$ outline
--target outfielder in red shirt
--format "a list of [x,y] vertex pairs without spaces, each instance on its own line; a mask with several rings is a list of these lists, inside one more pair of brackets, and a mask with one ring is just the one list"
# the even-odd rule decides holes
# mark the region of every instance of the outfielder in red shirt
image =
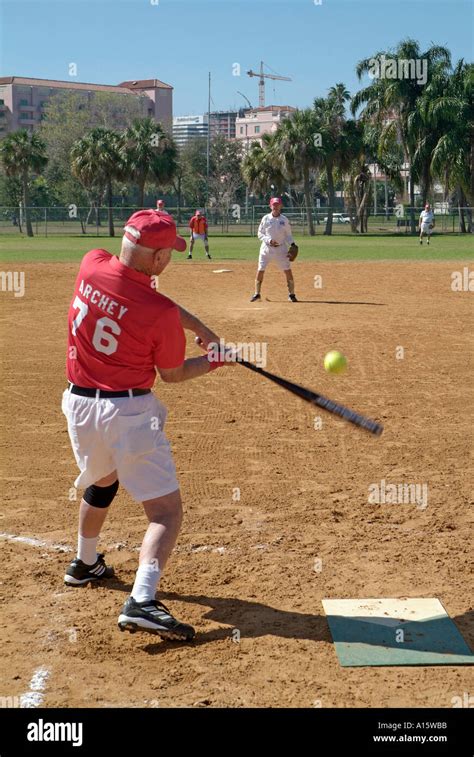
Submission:
[[189,227],[191,231],[190,240],[190,247],[188,257],[188,259],[192,259],[192,252],[196,239],[201,239],[204,244],[206,252],[206,257],[210,260],[211,258],[209,250],[208,235],[208,223],[206,218],[200,210],[196,210],[194,215],[189,222]]
[[135,500],[142,503],[149,523],[141,548],[138,568],[131,595],[124,604],[118,622],[120,630],[142,630],[172,639],[190,640],[195,633],[192,627],[175,619],[169,611],[155,596],[159,580],[178,536],[182,519],[182,503],[169,443],[164,432],[167,409],[151,391],[157,372],[165,382],[179,382],[205,375],[215,368],[233,363],[213,360],[210,353],[204,356],[185,359],[185,328],[195,333],[205,349],[219,341],[218,336],[202,322],[156,290],[156,278],[169,264],[173,249],[184,252],[187,242],[176,234],[176,227],[171,215],[153,210],[143,210],[132,215],[126,225],[119,258],[102,249],[90,250],[81,262],[68,317],[67,389],[63,393],[62,408],[67,419],[69,436],[80,473],[74,484],[84,489],[79,512],[78,552],[63,580],[72,587],[114,576],[114,570],[105,564],[103,554],[97,554],[97,541],[111,503],[121,483]]

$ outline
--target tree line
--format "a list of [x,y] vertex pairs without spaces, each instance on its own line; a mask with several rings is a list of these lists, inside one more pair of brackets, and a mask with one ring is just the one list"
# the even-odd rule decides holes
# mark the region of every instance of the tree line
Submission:
[[191,140],[179,151],[172,137],[154,119],[142,117],[142,104],[137,100],[109,93],[94,93],[87,104],[75,93],[58,94],[48,102],[40,129],[31,133],[21,128],[0,142],[0,206],[23,206],[27,235],[33,235],[28,209],[31,205],[41,207],[85,206],[99,218],[99,208],[108,207],[109,235],[114,236],[113,207],[149,207],[158,194],[170,197],[169,203],[179,210],[185,205],[214,207],[220,213],[226,214],[234,203],[267,202],[270,194],[283,194],[306,211],[309,234],[315,234],[313,206],[318,199],[328,207],[324,234],[331,234],[337,192],[342,195],[354,232],[365,233],[374,191],[382,191],[373,180],[369,166],[376,163],[386,176],[385,193],[378,200],[386,208],[397,199],[408,199],[410,227],[416,231],[415,184],[420,187],[419,205],[431,198],[435,181],[443,185],[445,198],[458,207],[461,231],[472,231],[472,207],[474,196],[474,115],[473,111],[474,65],[461,60],[452,66],[450,51],[434,44],[423,52],[415,40],[403,40],[394,50],[379,52],[357,64],[356,71],[360,82],[372,71],[374,59],[426,61],[426,78],[375,76],[352,97],[342,82],[332,87],[325,97],[317,97],[310,108],[296,110],[281,122],[274,133],[265,135],[244,154],[241,143],[218,136],[211,140],[208,172],[205,139]]

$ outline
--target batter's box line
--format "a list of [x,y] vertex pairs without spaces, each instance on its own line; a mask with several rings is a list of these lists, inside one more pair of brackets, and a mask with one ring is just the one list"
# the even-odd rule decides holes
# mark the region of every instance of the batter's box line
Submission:
[[[232,547],[213,545],[186,545],[178,546],[173,549],[173,553],[178,554],[198,554],[204,552],[212,554],[227,555],[258,550],[263,551],[268,551],[272,549],[272,545],[259,543],[255,545],[251,545],[244,550],[240,547]],[[74,551],[72,546],[68,545],[61,545],[30,537],[4,533],[0,533],[0,538],[10,542],[24,544],[41,549],[48,549],[56,552],[69,553]],[[122,543],[116,544],[103,544],[106,552],[123,551],[140,552],[140,546],[129,546]]]
[[73,551],[73,547],[69,545],[54,544],[45,540],[39,539],[32,537],[18,535],[0,532],[0,538],[10,542],[19,543],[38,548],[47,549],[54,551],[63,552],[65,553]]
[[231,554],[240,551],[239,547],[230,548],[226,546],[208,545],[182,545],[174,548],[173,552],[177,554],[197,554],[203,552],[219,554]]
[[[0,532],[0,538],[10,542],[23,544],[34,547],[58,552],[67,553],[74,552],[74,547],[68,544],[56,544],[45,540],[32,537]],[[140,551],[140,546],[131,546],[124,543],[118,543],[110,544],[104,543],[103,546],[108,552],[126,550],[138,552]]]

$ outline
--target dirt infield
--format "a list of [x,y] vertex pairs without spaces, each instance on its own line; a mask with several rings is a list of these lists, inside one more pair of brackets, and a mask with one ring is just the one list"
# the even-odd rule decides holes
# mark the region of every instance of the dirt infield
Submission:
[[[452,707],[452,698],[474,690],[472,667],[343,669],[339,665],[320,601],[326,597],[438,596],[472,647],[474,640],[469,522],[470,475],[467,456],[472,445],[472,367],[469,363],[472,294],[450,291],[451,271],[462,270],[462,263],[299,263],[294,268],[300,305],[287,303],[281,273],[268,271],[262,303],[250,304],[255,264],[226,261],[232,273],[214,274],[221,264],[172,265],[161,278],[162,289],[230,340],[268,342],[268,369],[313,388],[385,423],[385,434],[378,440],[322,413],[321,429],[312,408],[239,366],[183,385],[157,384],[157,392],[169,408],[167,431],[172,443],[183,494],[185,518],[179,542],[161,584],[161,598],[183,619],[195,625],[199,635],[192,645],[180,646],[145,635],[120,634],[115,621],[132,583],[145,522],[141,509],[121,490],[112,507],[100,544],[119,576],[111,585],[78,590],[65,588],[61,579],[71,555],[58,550],[57,545],[75,547],[77,503],[69,499],[76,470],[59,402],[63,391],[67,309],[78,266],[70,264],[27,264],[25,297],[2,292],[3,377],[1,382],[3,481],[1,516],[2,601],[0,697],[18,697],[29,691],[32,675],[40,668],[48,672],[42,699],[45,706],[378,707]],[[428,485],[428,507],[411,504],[368,504],[368,486],[381,481]],[[323,355],[333,347],[346,353],[350,369],[342,376],[327,375],[322,368]],[[322,275],[323,289],[314,288],[314,275]],[[30,537],[34,543],[12,540],[13,536]],[[189,354],[200,353],[189,337]]]

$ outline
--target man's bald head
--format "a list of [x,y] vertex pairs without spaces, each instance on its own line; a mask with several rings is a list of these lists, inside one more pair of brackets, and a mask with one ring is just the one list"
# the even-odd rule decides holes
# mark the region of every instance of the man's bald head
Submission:
[[124,265],[150,276],[155,275],[159,275],[164,270],[171,260],[171,256],[172,248],[152,249],[133,242],[124,235],[122,239],[121,250],[119,258]]

